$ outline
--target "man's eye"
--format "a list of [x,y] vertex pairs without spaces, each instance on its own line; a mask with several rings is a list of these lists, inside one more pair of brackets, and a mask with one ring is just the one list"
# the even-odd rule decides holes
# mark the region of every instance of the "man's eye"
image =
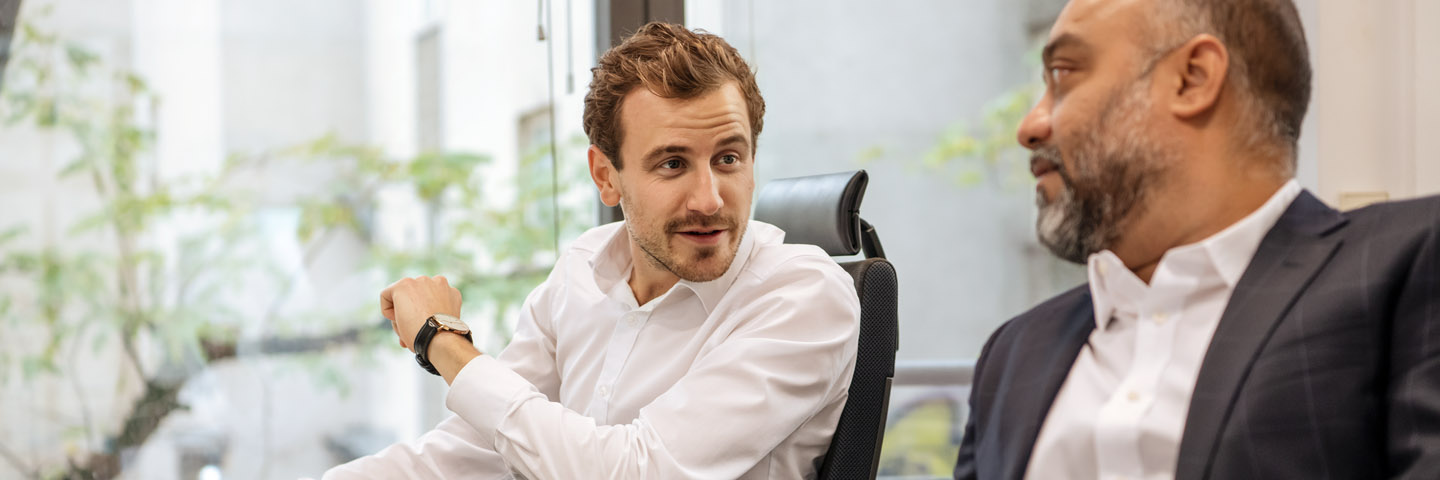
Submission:
[[1048,71],[1049,75],[1053,81],[1057,81],[1061,80],[1065,76],[1072,72],[1072,69],[1061,67],[1051,67]]
[[726,155],[721,157],[720,163],[726,165],[731,165],[739,162],[739,158],[735,155]]
[[659,167],[663,169],[677,169],[683,167],[683,162],[679,159],[670,159],[660,164]]

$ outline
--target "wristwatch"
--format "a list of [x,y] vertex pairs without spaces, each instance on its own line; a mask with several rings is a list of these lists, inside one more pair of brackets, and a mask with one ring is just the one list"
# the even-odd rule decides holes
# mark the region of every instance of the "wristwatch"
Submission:
[[434,314],[422,325],[416,336],[414,343],[416,361],[423,369],[435,375],[441,375],[428,359],[428,348],[435,335],[440,332],[451,332],[461,335],[468,341],[473,342],[471,331],[467,324],[454,316],[443,314]]

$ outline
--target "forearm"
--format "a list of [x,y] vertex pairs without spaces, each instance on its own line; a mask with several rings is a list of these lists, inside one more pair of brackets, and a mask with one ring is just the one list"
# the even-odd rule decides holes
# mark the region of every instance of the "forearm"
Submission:
[[[624,424],[607,425],[544,397],[520,377],[488,356],[475,357],[456,377],[447,396],[447,407],[471,424],[506,460],[510,467],[530,478],[735,478],[743,475],[824,410],[829,423],[839,414],[836,405],[850,377],[853,358],[854,319],[796,328],[809,336],[783,339],[740,336],[710,354],[676,384],[641,410],[638,417]],[[808,432],[823,430],[818,422]]]
[[323,480],[384,479],[400,478],[436,478],[490,480],[510,478],[510,471],[497,453],[488,445],[483,445],[472,428],[458,417],[451,417],[441,423],[433,430],[412,441],[395,444],[376,453],[333,468],[323,474]]
[[428,358],[448,384],[453,384],[455,378],[463,367],[476,357],[480,356],[481,352],[468,340],[460,335],[447,332],[441,332],[436,334],[429,347]]

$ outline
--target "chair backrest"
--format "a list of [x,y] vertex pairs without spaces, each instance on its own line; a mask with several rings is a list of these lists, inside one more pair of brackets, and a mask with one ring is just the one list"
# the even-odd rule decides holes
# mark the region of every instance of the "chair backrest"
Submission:
[[898,302],[897,277],[893,267],[883,256],[883,250],[873,227],[859,217],[859,208],[868,180],[867,172],[861,171],[773,180],[762,189],[755,207],[755,219],[778,226],[786,232],[786,243],[816,244],[833,256],[849,256],[865,251],[866,260],[839,263],[854,279],[861,306],[861,320],[856,363],[847,401],[828,450],[819,467],[819,479],[875,479],[881,449],[898,345]]

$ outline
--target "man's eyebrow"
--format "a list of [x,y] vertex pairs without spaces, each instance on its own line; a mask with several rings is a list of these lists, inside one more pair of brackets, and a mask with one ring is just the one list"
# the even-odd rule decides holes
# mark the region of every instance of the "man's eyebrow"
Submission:
[[[671,144],[672,145],[663,145],[655,148],[642,157],[642,163],[649,163],[655,160],[659,157],[669,154],[690,154],[692,151],[688,146]],[[716,143],[717,147],[724,146],[738,145],[744,147],[749,147],[749,139],[745,135],[739,134],[735,134],[724,138]]]
[[739,145],[745,147],[749,147],[749,138],[741,134],[734,134],[723,139],[716,143],[717,147],[722,146]]
[[1083,47],[1087,45],[1084,41],[1070,33],[1064,33],[1049,42],[1044,48],[1042,54],[1042,60],[1043,64],[1048,65],[1057,50],[1069,47]]
[[668,154],[685,154],[691,152],[688,147],[681,145],[663,145],[653,149],[648,153],[642,157],[642,162],[647,164],[659,157]]

